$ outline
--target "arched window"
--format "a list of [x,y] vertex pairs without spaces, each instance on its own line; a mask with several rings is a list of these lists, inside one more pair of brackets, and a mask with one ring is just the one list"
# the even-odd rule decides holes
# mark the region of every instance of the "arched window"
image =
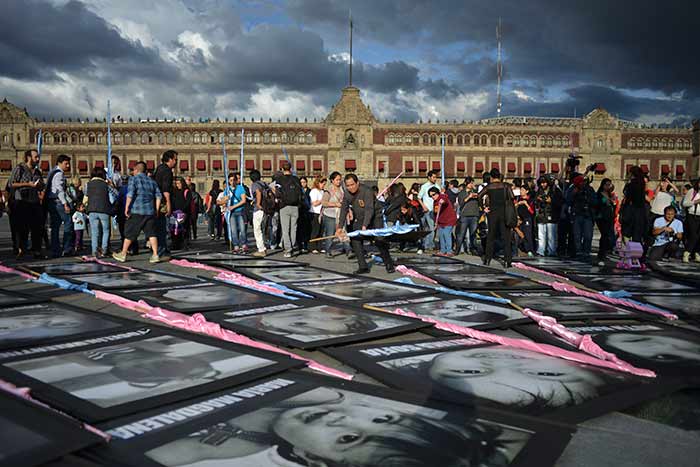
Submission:
[[688,150],[692,147],[691,146],[690,140],[685,140],[684,145],[684,149]]
[[77,134],[73,133],[70,136],[71,145],[73,145],[77,144],[78,140]]
[[505,139],[503,135],[499,135],[498,137],[498,141],[497,145],[500,147],[503,147],[505,143]]
[[219,141],[219,136],[216,132],[212,132],[209,136],[209,143],[212,144],[217,144]]
[[157,140],[157,135],[154,133],[150,133],[148,136],[148,144],[155,144],[158,139]]
[[387,137],[387,144],[389,144],[390,145],[394,143],[394,135],[392,134],[388,134]]
[[530,142],[529,135],[528,137],[527,135],[523,137],[523,146],[525,147],[529,147]]
[[253,135],[250,133],[246,133],[245,136],[245,142],[249,144],[250,143],[252,143],[253,139]]
[[176,133],[175,138],[176,144],[182,144],[183,142],[183,137],[182,133]]
[[454,140],[453,135],[448,135],[447,138],[447,145],[452,145],[454,144]]
[[668,148],[672,150],[675,149],[675,141],[673,140],[669,140],[668,144]]
[[659,148],[659,143],[658,139],[653,139],[652,142],[652,148],[657,149]]
[[475,147],[480,145],[480,139],[479,135],[474,135],[473,143]]
[[193,143],[197,144],[201,142],[201,138],[199,133],[194,133],[193,136]]
[[516,147],[520,147],[521,143],[521,139],[519,135],[515,135],[514,140],[514,146]]
[[570,140],[568,136],[564,136],[562,139],[563,146],[566,147],[570,147]]
[[268,132],[264,132],[266,133],[263,133],[263,143],[265,144],[269,144],[270,142],[270,134]]
[[456,138],[456,144],[459,146],[463,145],[463,136],[460,134],[458,134]]
[[[118,144],[117,145],[121,144],[121,137],[120,133],[114,133],[113,136],[114,144]],[[93,138],[95,137],[93,136],[92,136]]]
[[487,137],[486,135],[482,135],[481,138],[481,146],[487,146],[488,142],[487,141]]
[[228,135],[228,143],[231,144],[235,144],[236,142],[236,133],[230,132]]
[[491,135],[490,140],[490,145],[493,147],[497,146],[497,140],[498,140],[496,135]]
[[165,143],[165,134],[161,132],[161,133],[158,134],[158,142],[160,145],[164,145]]
[[260,133],[257,132],[253,134],[253,141],[255,144],[259,144],[261,140],[261,136]]
[[420,145],[420,135],[418,134],[414,134],[412,138],[412,143],[415,147],[416,146]]
[[547,147],[553,147],[553,143],[554,139],[552,136],[548,136],[547,139]]
[[276,133],[272,133],[271,136],[271,143],[275,144],[278,143],[278,134]]
[[309,144],[314,144],[314,135],[311,133],[307,133],[306,136],[306,143]]
[[96,138],[95,140],[95,135],[94,133],[90,133],[88,136],[88,143],[91,144],[95,144]]
[[546,142],[547,140],[545,136],[543,135],[544,136],[540,136],[540,144],[539,142],[540,147],[546,147]]
[[131,138],[129,133],[127,133],[123,135],[123,144],[126,145],[132,144],[131,143]]
[[101,145],[102,143],[103,145],[103,134],[101,133],[100,132],[97,136],[97,144]]
[[79,142],[81,145],[86,144],[86,135],[84,133],[80,133],[79,138]]
[[139,140],[139,136],[137,132],[133,131],[135,132],[132,132],[131,139],[132,144],[138,144]]
[[664,138],[661,142],[661,148],[665,150],[668,148],[668,143],[667,139]]
[[299,133],[296,138],[296,142],[299,144],[303,144],[305,141],[305,136],[303,133]]
[[2,137],[2,143],[5,144],[9,144],[10,140],[9,135],[7,134],[3,134]]
[[600,138],[596,141],[596,145],[597,147],[602,149],[604,146],[604,140],[601,138]]
[[149,136],[147,133],[143,132],[141,135],[141,144],[148,144],[149,142]]
[[562,140],[561,136],[557,136],[555,140],[556,144],[556,147],[562,147]]
[[530,141],[530,146],[533,147],[537,147],[537,136],[533,135],[532,134]]
[[423,145],[428,145],[430,141],[430,138],[428,134],[424,134],[422,140],[423,138]]
[[645,142],[645,149],[650,149],[651,147],[651,141],[650,139],[646,139]]
[[67,135],[65,134],[55,134],[54,137],[54,143],[58,144],[59,142],[62,144],[67,144]]
[[170,132],[169,131],[166,135],[166,143],[169,144],[173,144],[173,134]]
[[192,135],[188,132],[186,132],[183,134],[184,144],[190,144],[192,139]]
[[512,147],[513,145],[513,139],[512,135],[508,135],[506,139],[506,146],[508,147]]
[[288,136],[286,132],[282,132],[281,135],[281,142],[283,143],[287,143],[288,141]]
[[435,134],[431,134],[430,137],[430,144],[432,145],[436,145],[437,143],[437,135]]
[[683,148],[683,140],[679,139],[678,139],[676,143],[676,149],[678,150],[682,150]]

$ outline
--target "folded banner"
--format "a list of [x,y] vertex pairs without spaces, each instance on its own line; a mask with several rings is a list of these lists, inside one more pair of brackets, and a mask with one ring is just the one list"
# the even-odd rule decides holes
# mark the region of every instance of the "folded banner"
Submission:
[[[459,296],[505,304],[510,304],[512,300],[499,297],[492,296],[452,289],[443,286],[423,285],[421,283],[420,287],[430,288],[438,292],[441,292],[447,294]],[[411,285],[418,285],[407,277],[403,278],[395,279],[394,282]]]
[[532,351],[554,357],[623,372],[645,377],[656,377],[655,373],[650,370],[637,368],[622,361],[615,362],[599,359],[589,355],[570,351],[547,344],[542,344],[527,340],[504,337],[498,335],[461,326],[442,322],[434,318],[423,316],[398,308],[388,313],[419,319],[425,322],[432,323],[436,328],[487,342],[499,344],[519,349]]
[[110,435],[98,429],[97,428],[53,407],[35,399],[31,395],[31,389],[26,387],[18,387],[9,382],[0,379],[0,390],[4,391],[31,402],[32,403],[50,410],[56,413],[66,417],[80,424],[82,428],[93,433],[102,438],[106,441],[110,441],[111,437]]
[[528,271],[534,272],[554,278],[560,280],[568,281],[569,279],[563,276],[557,274],[542,270],[538,268],[530,266],[520,262],[516,262],[511,264],[516,268]]
[[418,229],[421,226],[417,224],[401,224],[397,223],[390,227],[388,227],[377,229],[357,230],[346,233],[349,238],[361,236],[370,237],[387,237],[393,235],[400,235],[412,232]]
[[398,265],[396,268],[397,271],[404,275],[425,281],[434,284],[439,284],[435,280],[416,271],[415,270],[404,265]]
[[652,314],[662,316],[670,320],[677,320],[678,316],[672,313],[664,311],[655,307],[640,303],[633,300],[609,297],[602,293],[590,292],[580,289],[570,284],[558,282],[553,282],[550,286],[558,291],[562,291],[613,304],[624,306]]
[[582,335],[570,330],[563,325],[558,323],[556,319],[550,316],[545,316],[541,313],[526,307],[522,313],[536,322],[540,328],[565,340],[580,350],[599,359],[611,362],[617,365],[621,368],[627,368],[629,373],[638,374],[628,369],[639,370],[628,363],[618,358],[615,354],[605,351],[593,341],[591,335]]
[[139,312],[144,317],[158,321],[179,329],[208,335],[212,337],[247,346],[283,354],[295,359],[304,361],[312,369],[333,376],[348,380],[353,379],[352,375],[334,369],[321,364],[313,360],[308,359],[266,343],[260,342],[226,329],[221,328],[218,324],[207,321],[203,314],[197,313],[191,316],[152,306],[141,300],[137,302],[123,297],[98,290],[94,292],[97,298],[112,303],[121,307]]
[[63,279],[57,278],[49,275],[43,272],[36,281],[36,282],[55,286],[65,290],[72,290],[78,292],[86,293],[91,294],[95,294],[88,287],[86,283],[80,284],[75,284]]
[[35,277],[31,275],[12,268],[1,265],[0,266],[0,272],[17,275],[28,280],[33,280],[36,278]]

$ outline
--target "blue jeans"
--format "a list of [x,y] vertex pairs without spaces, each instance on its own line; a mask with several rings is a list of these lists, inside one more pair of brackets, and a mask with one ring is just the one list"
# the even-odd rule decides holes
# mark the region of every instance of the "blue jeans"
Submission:
[[557,252],[557,240],[558,236],[557,229],[558,225],[555,223],[541,223],[537,225],[538,230],[537,249],[537,254],[541,256],[555,256]]
[[245,212],[232,212],[229,216],[229,237],[233,246],[238,247],[247,246],[247,237],[245,221]]
[[575,244],[576,256],[580,259],[590,262],[590,257],[593,233],[593,221],[590,217],[582,216],[575,216],[573,220],[573,226],[572,224],[574,244]]
[[440,252],[444,254],[452,253],[452,236],[453,226],[447,226],[445,227],[438,227],[438,233],[440,244]]
[[101,239],[101,245],[102,253],[105,254],[108,250],[109,245],[110,219],[110,215],[103,213],[89,213],[89,218],[91,237],[91,251],[93,256],[96,255],[98,246],[98,239]]
[[164,214],[160,213],[156,213],[155,222],[156,237],[158,244],[158,248],[157,252],[158,256],[163,256],[169,254],[169,251],[167,243],[168,229],[168,219]]
[[[53,257],[60,257],[62,253],[70,253],[73,245],[73,227],[71,214],[65,212],[63,204],[57,200],[49,200],[48,205],[48,212],[50,217],[51,235],[51,252]],[[63,244],[61,244],[59,231],[62,223],[63,225]]]
[[435,246],[434,241],[434,236],[432,233],[435,227],[434,213],[430,212],[426,212],[421,220],[422,223],[425,229],[431,233],[427,235],[423,238],[423,246],[424,250],[434,249]]
[[478,216],[463,216],[459,218],[460,225],[457,237],[456,253],[458,254],[466,239],[468,239],[468,246],[465,246],[464,250],[465,252],[472,251],[478,251],[478,248],[476,244],[476,233],[478,225]]

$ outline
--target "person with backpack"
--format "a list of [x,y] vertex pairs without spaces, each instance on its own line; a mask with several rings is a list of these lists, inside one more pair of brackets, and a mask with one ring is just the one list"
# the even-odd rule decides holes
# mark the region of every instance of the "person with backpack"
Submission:
[[205,197],[204,204],[208,221],[208,232],[211,239],[220,240],[222,231],[221,212],[220,208],[216,201],[221,192],[219,180],[214,180],[212,183],[212,187]]
[[280,194],[282,205],[280,211],[280,221],[282,232],[282,240],[285,258],[291,258],[297,241],[297,233],[299,217],[299,208],[303,201],[302,198],[303,194],[301,184],[298,178],[291,173],[291,164],[288,162],[282,162],[282,175],[278,177],[277,182],[279,186]]
[[257,251],[252,256],[261,257],[266,257],[266,250],[264,238],[264,227],[269,210],[274,215],[275,203],[275,197],[268,185],[261,180],[261,173],[257,170],[252,170],[249,175],[250,179],[252,180],[251,191],[253,214],[253,228]]
[[10,201],[10,207],[17,234],[18,259],[23,257],[29,246],[29,237],[31,232],[31,247],[35,258],[39,259],[43,257],[41,250],[42,235],[44,230],[44,214],[41,203],[41,195],[45,186],[41,172],[38,167],[40,158],[37,150],[27,150],[24,155],[24,162],[17,165],[12,171],[8,185],[11,194]]
[[[73,235],[72,210],[67,192],[65,173],[70,173],[70,157],[66,155],[62,154],[57,157],[56,166],[52,169],[47,178],[46,194],[44,199],[46,208],[50,218],[51,234],[51,254],[54,259],[62,256],[71,254],[73,243]],[[59,231],[63,223],[63,242],[61,243],[60,235]]]
[[[107,183],[106,178],[106,173],[103,167],[93,167],[91,174],[91,180],[88,182],[84,199],[87,206],[91,237],[91,250],[92,256],[97,258],[108,255],[110,235],[109,237],[111,215],[115,212],[115,207],[110,201],[110,190],[113,197],[118,199],[118,194],[114,188]],[[98,242],[101,237],[101,245],[98,249]]]

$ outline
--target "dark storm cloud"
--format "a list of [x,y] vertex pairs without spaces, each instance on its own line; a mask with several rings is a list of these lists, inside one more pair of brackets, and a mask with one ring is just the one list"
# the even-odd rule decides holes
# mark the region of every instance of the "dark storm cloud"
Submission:
[[[394,46],[421,44],[442,45],[463,43],[470,51],[493,52],[496,45],[495,28],[498,17],[503,17],[505,69],[511,79],[530,79],[545,84],[568,82],[591,82],[628,89],[650,89],[671,93],[685,90],[689,97],[700,98],[700,60],[692,59],[698,55],[697,37],[700,2],[689,0],[677,0],[661,3],[656,0],[637,0],[633,2],[612,2],[608,0],[575,0],[564,2],[545,0],[515,1],[509,0],[479,1],[452,0],[399,2],[360,0],[352,3],[353,17],[361,37]],[[347,3],[341,0],[294,0],[288,6],[290,15],[303,24],[337,28],[347,24]],[[483,82],[482,76],[493,75],[491,62],[481,60],[464,68],[465,86],[470,86],[469,79],[476,77],[477,82]]]
[[79,2],[71,1],[63,5],[57,5],[41,0],[3,0],[0,18],[0,75],[17,79],[48,80],[56,78],[56,72],[84,72],[90,74],[108,74],[118,70],[122,78],[136,76],[140,77],[166,79],[173,76],[173,69],[163,63],[158,52],[123,38],[118,31]]

